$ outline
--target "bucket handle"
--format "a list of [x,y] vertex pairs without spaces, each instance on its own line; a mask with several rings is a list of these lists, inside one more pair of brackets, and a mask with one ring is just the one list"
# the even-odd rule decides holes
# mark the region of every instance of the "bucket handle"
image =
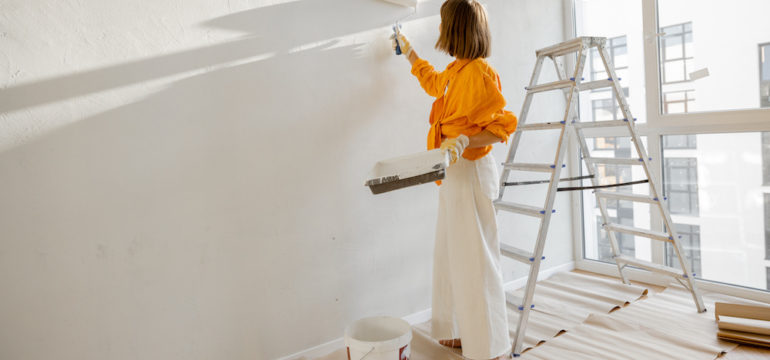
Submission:
[[371,347],[373,348],[358,360],[362,360],[370,354],[375,348],[376,347]]

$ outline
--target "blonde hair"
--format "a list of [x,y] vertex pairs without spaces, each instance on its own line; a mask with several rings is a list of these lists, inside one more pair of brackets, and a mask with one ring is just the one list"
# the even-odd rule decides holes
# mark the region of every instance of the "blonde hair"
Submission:
[[490,56],[491,39],[486,12],[481,4],[475,0],[447,0],[442,5],[440,10],[441,18],[440,35],[435,47],[439,50],[443,51],[454,57],[465,59],[485,58]]

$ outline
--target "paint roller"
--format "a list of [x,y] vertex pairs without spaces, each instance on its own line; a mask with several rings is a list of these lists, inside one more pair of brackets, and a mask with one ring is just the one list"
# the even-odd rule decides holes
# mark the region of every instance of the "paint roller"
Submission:
[[381,161],[377,162],[371,172],[371,178],[364,184],[370,188],[372,194],[378,194],[407,187],[428,183],[444,179],[446,174],[446,169],[450,164],[450,154],[448,150],[435,149],[414,154]]
[[[383,1],[394,4],[415,9],[413,12],[407,16],[396,21],[393,27],[394,34],[398,37],[400,29],[400,25],[399,22],[403,21],[417,13],[417,5],[419,0],[383,0]],[[400,46],[396,40],[396,55],[401,55],[402,54]]]

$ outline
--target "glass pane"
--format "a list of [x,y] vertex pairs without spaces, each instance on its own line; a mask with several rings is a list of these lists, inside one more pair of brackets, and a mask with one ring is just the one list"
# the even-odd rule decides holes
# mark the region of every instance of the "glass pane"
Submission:
[[[672,135],[662,137],[663,153],[663,187],[672,219],[681,238],[684,253],[698,277],[717,281],[762,289],[766,288],[765,263],[766,254],[770,254],[770,232],[767,210],[770,205],[770,188],[764,187],[765,173],[770,166],[770,153],[766,145],[769,133],[745,133]],[[666,264],[680,268],[673,247],[667,244]]]
[[760,107],[770,107],[770,44],[764,44],[760,46],[760,70],[761,74],[760,91]]
[[[770,107],[770,85],[762,83],[762,45],[767,43],[770,38],[770,22],[766,20],[770,10],[770,0],[737,0],[730,2],[679,0],[658,0],[658,22],[660,26],[660,59],[662,113],[695,112]],[[663,94],[687,89],[692,90],[693,100],[686,104],[666,106],[663,102]],[[694,71],[700,75],[692,79]]]
[[[625,92],[630,109],[639,124],[645,122],[646,114],[644,94],[644,63],[638,60],[643,58],[642,13],[641,2],[637,0],[575,0],[576,32],[577,36],[607,37],[607,51],[616,73]],[[581,121],[588,121],[625,118],[618,109],[614,110],[606,108],[595,112],[592,101],[603,97],[601,89],[589,92],[582,92],[580,96],[580,113]],[[593,50],[589,55],[583,77],[587,80],[605,79],[609,77],[597,52]],[[595,118],[594,115],[604,116],[600,119]],[[610,118],[607,114],[616,114]]]
[[[612,249],[603,226],[604,222],[596,198],[591,191],[583,191],[584,229],[584,249],[586,258],[608,262],[612,262]],[[650,209],[648,204],[614,200],[604,200],[610,223],[626,225],[649,230],[650,222]],[[637,156],[629,137],[601,137],[586,140],[593,157],[626,158],[636,158]],[[620,165],[597,165],[595,174],[599,185],[621,184],[646,178],[642,166]],[[650,239],[615,232],[615,236],[621,253],[647,260],[651,259]],[[615,191],[627,193],[649,194],[649,186],[645,184],[636,184],[602,189],[602,191]],[[582,173],[587,174],[587,170],[584,166]],[[586,180],[584,185],[589,185],[590,181]],[[646,147],[646,138],[642,139]]]

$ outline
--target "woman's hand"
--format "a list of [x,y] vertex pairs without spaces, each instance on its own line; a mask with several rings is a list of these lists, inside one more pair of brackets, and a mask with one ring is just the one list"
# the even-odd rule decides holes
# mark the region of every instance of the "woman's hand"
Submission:
[[405,56],[409,62],[413,64],[418,58],[418,57],[411,46],[409,42],[403,34],[399,32],[398,34],[394,33],[390,38],[392,42],[392,47],[395,52],[397,47],[400,47],[401,51]]
[[441,150],[450,151],[451,159],[451,164],[454,164],[462,154],[469,143],[469,138],[465,135],[461,135],[456,138],[448,138],[443,141],[440,147]]

